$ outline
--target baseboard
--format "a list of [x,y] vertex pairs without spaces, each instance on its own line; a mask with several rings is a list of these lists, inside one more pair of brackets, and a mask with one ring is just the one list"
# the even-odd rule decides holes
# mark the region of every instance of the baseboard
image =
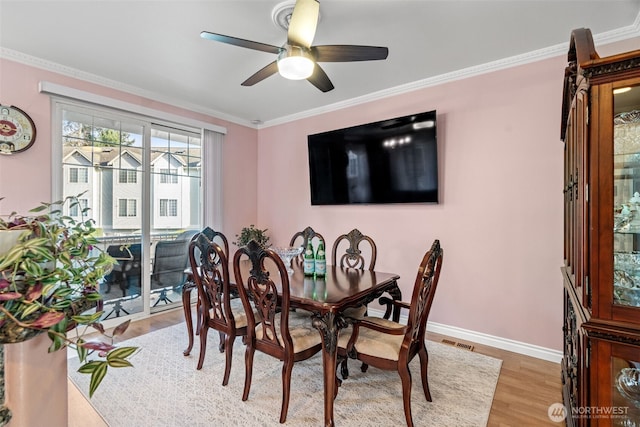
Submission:
[[[555,350],[531,344],[521,342],[461,328],[442,324],[434,322],[427,322],[427,331],[452,337],[509,351],[525,355],[556,363],[560,363],[563,355],[562,352]],[[383,312],[374,309],[369,310],[373,314],[382,316]],[[406,315],[401,315],[400,322],[405,323],[408,321]]]

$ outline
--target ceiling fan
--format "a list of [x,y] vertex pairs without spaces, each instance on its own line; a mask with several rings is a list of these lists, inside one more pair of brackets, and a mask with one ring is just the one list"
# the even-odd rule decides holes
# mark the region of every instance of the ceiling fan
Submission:
[[334,89],[333,83],[317,62],[344,62],[382,60],[388,57],[388,47],[348,45],[331,45],[311,46],[315,35],[319,16],[319,0],[297,0],[290,18],[287,34],[287,42],[281,47],[275,46],[230,36],[203,31],[200,34],[202,38],[270,53],[277,54],[277,59],[255,73],[242,83],[243,86],[251,86],[278,72],[285,78],[296,80],[306,79],[324,93]]

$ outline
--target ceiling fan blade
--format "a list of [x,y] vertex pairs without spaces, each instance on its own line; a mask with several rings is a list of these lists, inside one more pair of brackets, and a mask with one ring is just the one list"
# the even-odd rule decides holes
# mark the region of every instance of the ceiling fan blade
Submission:
[[244,86],[251,86],[265,79],[278,72],[277,61],[273,61],[273,62],[264,67],[255,73],[246,80],[240,85]]
[[319,2],[316,0],[297,0],[292,13],[287,33],[288,43],[292,45],[303,46],[309,49],[315,36],[318,21],[319,11]]
[[347,62],[360,61],[383,60],[387,58],[388,54],[388,47],[348,45],[322,45],[320,46],[314,46],[310,49],[317,62]]
[[327,75],[321,67],[316,62],[313,73],[307,80],[320,90],[323,92],[327,92],[333,90],[334,86]]
[[279,54],[283,48],[275,46],[258,42],[248,40],[225,35],[202,31],[200,34],[201,37],[206,39],[224,43],[242,47],[266,52],[269,53]]

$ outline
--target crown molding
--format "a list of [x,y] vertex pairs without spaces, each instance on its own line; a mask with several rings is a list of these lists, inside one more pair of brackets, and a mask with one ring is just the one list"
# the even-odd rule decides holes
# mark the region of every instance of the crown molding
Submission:
[[[560,44],[479,65],[462,69],[402,85],[332,104],[264,122],[258,128],[265,128],[346,108],[414,91],[425,88],[480,75],[567,54],[569,47],[569,42]],[[635,37],[640,37],[640,12],[632,25],[602,33],[593,36],[595,42],[599,44],[607,44]]]
[[[549,47],[471,67],[412,82],[343,101],[304,111],[261,123],[257,123],[219,111],[206,108],[202,106],[183,102],[163,95],[102,77],[6,48],[0,46],[0,58],[6,58],[27,65],[53,72],[135,95],[191,111],[201,113],[244,126],[256,129],[262,129],[370,102],[454,81],[472,77],[566,54],[569,46],[568,42]],[[632,25],[594,35],[594,41],[598,44],[607,44],[635,37],[640,37],[640,14],[638,14]]]
[[137,87],[103,77],[29,55],[21,52],[6,48],[0,46],[0,57],[30,66],[59,74],[127,93],[187,110],[203,114],[244,126],[255,128],[255,125],[248,120],[227,114],[223,112],[206,108],[200,105],[187,103],[173,98]]

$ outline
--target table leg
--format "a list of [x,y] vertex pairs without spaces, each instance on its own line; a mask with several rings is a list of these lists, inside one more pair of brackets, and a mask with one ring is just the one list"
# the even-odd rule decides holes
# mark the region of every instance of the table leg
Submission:
[[325,426],[329,427],[335,426],[333,415],[333,409],[334,399],[337,393],[336,369],[337,355],[337,347],[339,330],[345,327],[346,323],[343,317],[335,313],[329,312],[322,315],[318,314],[314,315],[312,323],[320,333],[322,340],[322,350],[324,381],[324,416]]
[[188,347],[183,351],[183,355],[188,356],[193,348],[194,340],[193,328],[191,310],[191,291],[194,287],[193,282],[188,281],[183,285],[182,292],[182,297],[183,309],[185,317],[185,321],[187,329],[188,339]]

